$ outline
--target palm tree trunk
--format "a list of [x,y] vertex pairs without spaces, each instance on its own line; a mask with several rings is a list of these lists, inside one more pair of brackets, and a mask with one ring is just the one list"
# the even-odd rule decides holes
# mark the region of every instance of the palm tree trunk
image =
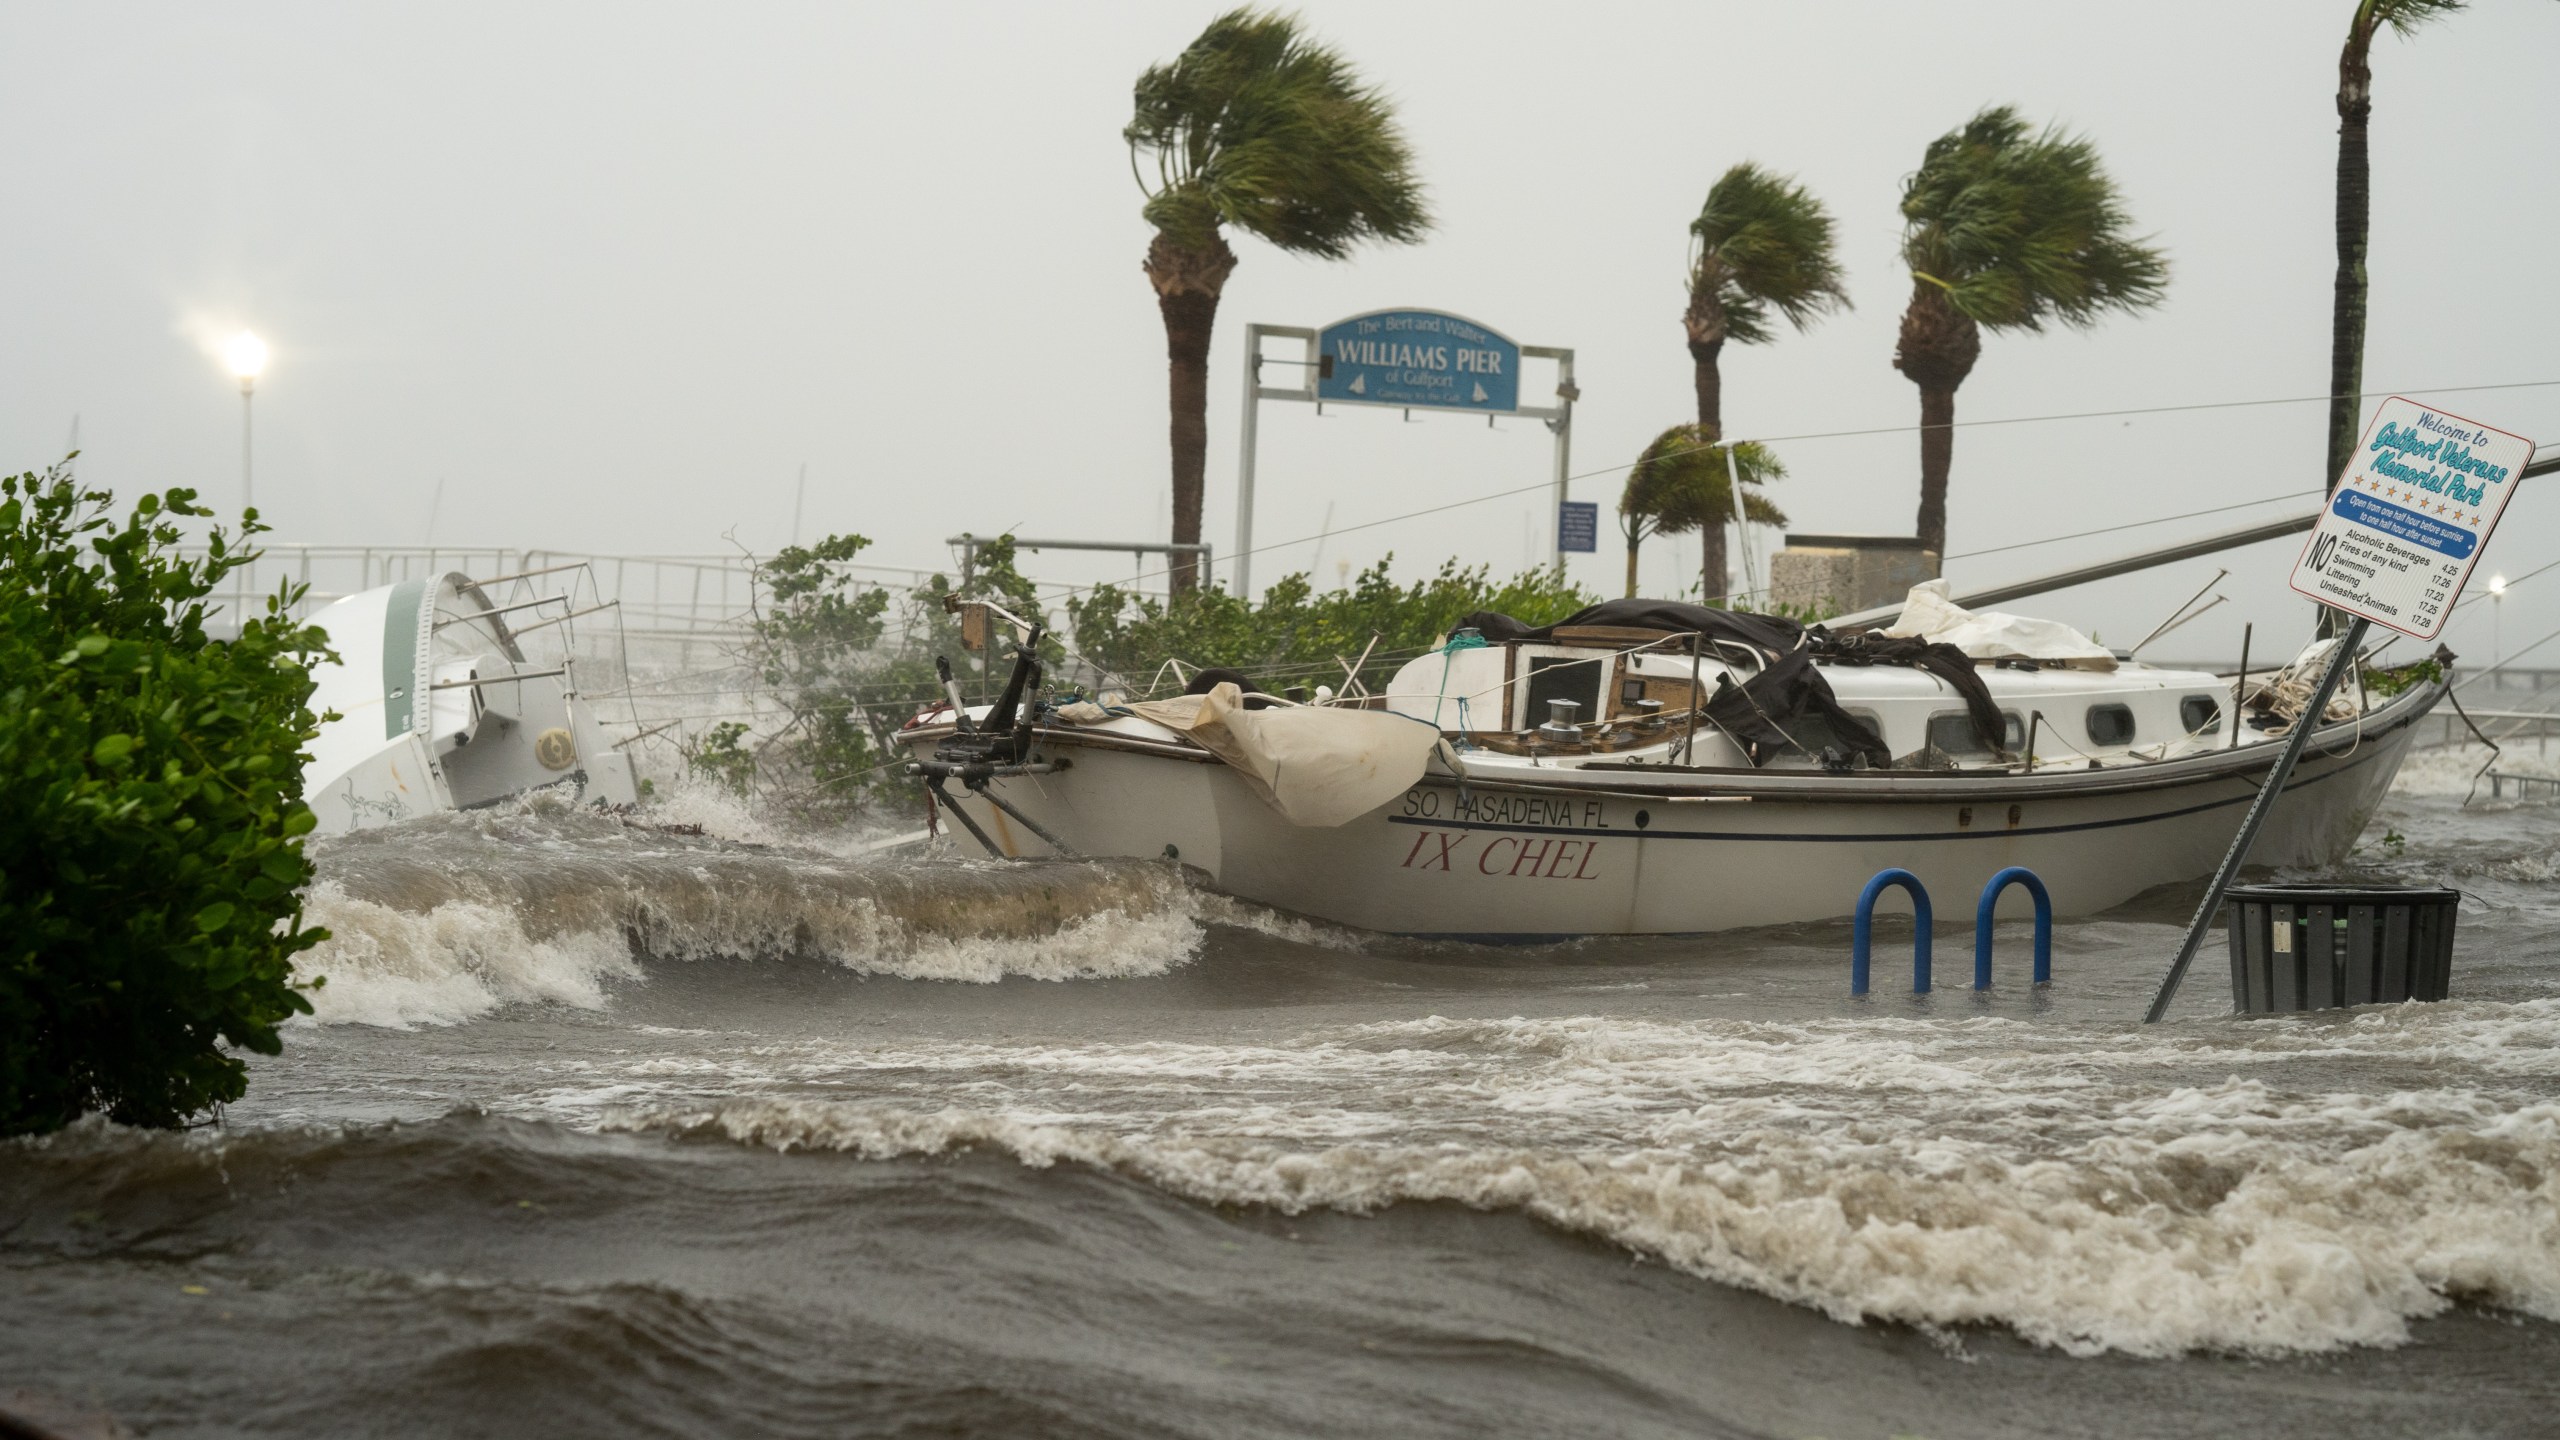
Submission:
[[[1684,315],[1688,349],[1693,361],[1693,378],[1699,426],[1712,441],[1722,441],[1720,353],[1729,336],[1729,322],[1717,293],[1719,269],[1711,259],[1693,273],[1690,305]],[[1711,521],[1699,527],[1701,543],[1701,604],[1712,604],[1724,596],[1728,585],[1724,525]]]
[[[1205,483],[1207,380],[1215,317],[1224,282],[1237,260],[1222,238],[1213,236],[1209,247],[1184,247],[1160,231],[1151,243],[1144,267],[1157,295],[1167,339],[1174,544],[1196,544],[1200,542]],[[1170,591],[1177,595],[1194,591],[1202,581],[1195,554],[1182,554],[1168,566]]]
[[2367,272],[2370,196],[2368,135],[2371,106],[2369,51],[2374,25],[2360,6],[2340,59],[2340,81],[2336,104],[2340,118],[2335,201],[2336,272],[2334,282],[2329,428],[2323,485],[2334,488],[2347,466],[2357,440],[2361,411],[2361,376],[2367,318]]
[[1915,278],[1915,290],[1902,322],[1894,365],[1919,387],[1921,404],[1921,496],[1916,528],[1922,547],[1942,557],[1945,553],[1948,481],[1951,467],[1955,393],[1979,357],[1980,335],[1977,323],[1952,306],[1943,287],[1925,278]]
[[1698,422],[1717,438],[1721,440],[1721,385],[1719,359],[1726,338],[1720,334],[1710,340],[1691,339],[1688,348],[1693,360],[1693,375],[1697,406]]
[[1916,527],[1923,549],[1944,556],[1945,548],[1948,482],[1951,468],[1955,389],[1923,386],[1920,392],[1921,416],[1921,495]]

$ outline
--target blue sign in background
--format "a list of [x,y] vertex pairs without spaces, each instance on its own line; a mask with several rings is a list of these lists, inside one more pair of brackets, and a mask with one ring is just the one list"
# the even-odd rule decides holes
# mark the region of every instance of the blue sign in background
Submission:
[[1458,316],[1425,310],[1385,310],[1344,319],[1320,331],[1317,399],[1327,402],[1439,408],[1488,413],[1511,413],[1518,410],[1520,347],[1506,336]]
[[1568,553],[1595,553],[1597,548],[1598,520],[1598,504],[1594,502],[1559,501],[1558,551]]
[[2466,527],[2448,524],[2415,511],[2342,486],[2333,506],[2335,513],[2346,521],[2425,546],[2459,561],[2470,557],[2478,542],[2478,533]]

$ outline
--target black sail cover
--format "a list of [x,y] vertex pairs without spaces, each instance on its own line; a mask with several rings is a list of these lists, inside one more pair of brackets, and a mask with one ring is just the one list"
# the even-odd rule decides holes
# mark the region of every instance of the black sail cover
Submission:
[[1761,661],[1760,669],[1739,687],[1723,679],[1705,707],[1706,717],[1742,745],[1756,767],[1798,746],[1783,727],[1811,715],[1821,717],[1855,754],[1877,769],[1891,766],[1891,752],[1874,729],[1843,709],[1815,660],[1847,664],[1892,664],[1918,667],[1949,684],[1963,699],[1974,730],[1990,753],[2006,756],[2004,720],[1970,657],[1952,645],[1866,635],[1836,636],[1818,624],[1809,626],[1791,619],[1670,601],[1623,598],[1591,606],[1550,626],[1534,628],[1499,612],[1474,612],[1458,622],[1493,643],[1548,641],[1558,630],[1589,627],[1621,627],[1700,635],[1710,648],[1746,647]]

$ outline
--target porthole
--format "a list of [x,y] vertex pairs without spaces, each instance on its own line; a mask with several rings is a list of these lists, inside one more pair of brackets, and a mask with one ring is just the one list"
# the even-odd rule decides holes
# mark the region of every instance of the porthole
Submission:
[[2089,741],[2104,748],[2131,744],[2136,733],[2135,717],[2130,707],[2122,704],[2103,704],[2090,707],[2085,716]]
[[[1967,711],[1958,710],[1937,713],[1928,719],[1925,743],[1949,755],[1978,755],[1987,753]],[[2003,711],[2002,716],[2003,746],[2012,751],[2022,750],[2025,740],[2025,723],[2016,711]]]
[[2218,697],[2211,695],[2190,695],[2182,699],[2180,711],[2182,725],[2189,734],[2218,733],[2222,727],[2222,714]]

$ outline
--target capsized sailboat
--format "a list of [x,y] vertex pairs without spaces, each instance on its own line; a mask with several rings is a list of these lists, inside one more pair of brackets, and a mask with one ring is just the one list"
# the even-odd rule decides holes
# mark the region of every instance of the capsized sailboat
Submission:
[[2326,864],[2348,850],[2386,791],[2422,718],[2450,685],[2450,655],[2389,671],[2368,669],[2318,718],[2299,715],[2328,641],[2272,674],[2243,678],[2138,664],[2057,623],[1961,609],[1933,582],[1915,589],[1899,620],[1880,634],[1840,635],[1784,619],[1667,602],[1611,601],[1544,628],[1485,613],[1467,617],[1442,646],[1404,665],[1383,695],[1302,706],[1222,681],[1197,694],[1138,704],[1040,703],[1017,681],[995,707],[941,706],[915,716],[900,736],[940,805],[994,854],[1169,857],[1199,868],[1223,891],[1334,922],[1384,932],[1500,942],[1602,934],[1692,933],[1844,916],[1878,870],[1909,869],[1939,896],[1971,898],[2000,869],[2022,864],[2041,876],[2059,913],[2090,913],[2212,870],[2292,725],[2317,727],[2253,854],[2261,864]]
[[[323,834],[365,828],[429,813],[485,806],[536,790],[560,789],[583,803],[630,805],[639,799],[629,756],[616,749],[574,687],[575,658],[560,637],[576,612],[571,595],[543,592],[497,604],[481,583],[457,572],[383,586],[341,598],[313,614],[337,657],[314,668],[313,710],[326,716],[304,772],[305,792]],[[545,631],[541,654],[529,654],[530,637]]]

